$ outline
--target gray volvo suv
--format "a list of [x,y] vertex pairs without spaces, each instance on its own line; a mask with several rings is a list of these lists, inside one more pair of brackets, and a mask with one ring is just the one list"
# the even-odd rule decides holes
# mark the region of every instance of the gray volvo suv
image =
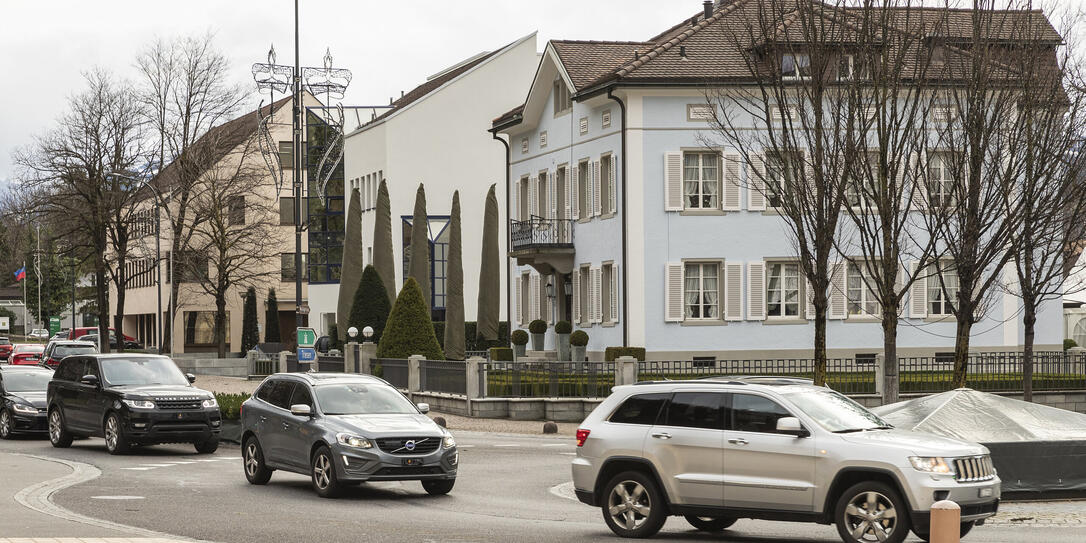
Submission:
[[704,531],[723,531],[740,518],[804,521],[836,525],[841,539],[848,543],[871,541],[901,543],[910,530],[928,540],[929,510],[934,501],[951,499],[961,505],[961,536],[997,512],[1001,487],[986,448],[978,444],[896,429],[844,395],[803,380],[767,378],[722,378],[688,381],[648,382],[619,387],[585,419],[577,433],[577,454],[571,466],[576,495],[582,502],[601,508],[606,523],[616,534],[626,537],[648,537],[658,532],[669,515],[684,515],[693,526]]
[[266,484],[276,468],[310,475],[314,489],[321,497],[335,497],[346,487],[368,481],[419,480],[426,491],[434,496],[452,491],[457,473],[458,453],[453,435],[423,414],[429,410],[426,404],[414,405],[400,392],[381,379],[365,375],[322,373],[292,373],[271,375],[261,385],[254,396],[242,404],[241,410],[243,466],[247,481],[257,485]]

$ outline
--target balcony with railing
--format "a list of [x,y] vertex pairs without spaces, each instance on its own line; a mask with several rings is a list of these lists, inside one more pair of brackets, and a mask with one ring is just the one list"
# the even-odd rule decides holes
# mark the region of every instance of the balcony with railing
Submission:
[[546,218],[532,215],[528,220],[510,220],[510,241],[511,255],[517,259],[519,265],[531,265],[544,272],[551,268],[567,273],[571,270],[574,251],[574,219],[558,219]]

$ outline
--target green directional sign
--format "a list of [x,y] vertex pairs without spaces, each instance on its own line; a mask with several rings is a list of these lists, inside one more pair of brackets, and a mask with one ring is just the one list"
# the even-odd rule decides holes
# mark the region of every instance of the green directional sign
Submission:
[[60,317],[49,317],[49,326],[50,336],[55,335],[60,332],[61,326],[61,321]]
[[314,347],[317,338],[315,330],[311,328],[297,328],[297,343],[298,347]]

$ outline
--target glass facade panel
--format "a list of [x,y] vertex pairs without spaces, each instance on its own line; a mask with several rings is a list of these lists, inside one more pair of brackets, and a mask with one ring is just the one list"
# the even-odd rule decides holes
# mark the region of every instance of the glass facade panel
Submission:
[[324,189],[325,201],[321,201],[319,188],[320,176],[319,167],[327,147],[335,135],[335,131],[316,115],[307,111],[307,125],[306,158],[308,181],[308,228],[309,250],[308,264],[311,283],[339,283],[345,227],[344,204],[344,177],[342,160],[333,171]]

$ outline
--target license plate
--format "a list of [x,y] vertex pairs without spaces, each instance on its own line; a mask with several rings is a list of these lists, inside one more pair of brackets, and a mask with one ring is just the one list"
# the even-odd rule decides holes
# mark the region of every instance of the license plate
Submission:
[[421,466],[424,461],[420,458],[407,458],[402,460],[402,466]]

